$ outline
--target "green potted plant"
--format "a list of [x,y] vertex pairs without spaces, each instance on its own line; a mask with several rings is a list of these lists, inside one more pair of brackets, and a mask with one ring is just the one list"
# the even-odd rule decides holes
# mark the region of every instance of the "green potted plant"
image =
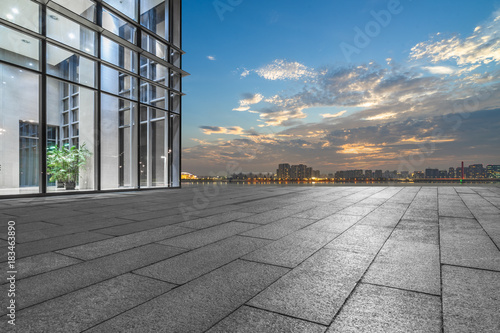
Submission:
[[85,167],[87,160],[92,154],[86,147],[85,143],[78,148],[75,146],[68,148],[68,146],[63,146],[59,148],[57,145],[49,147],[47,151],[47,173],[51,176],[49,181],[56,181],[59,183],[64,183],[66,190],[74,190],[79,174],[81,168]]

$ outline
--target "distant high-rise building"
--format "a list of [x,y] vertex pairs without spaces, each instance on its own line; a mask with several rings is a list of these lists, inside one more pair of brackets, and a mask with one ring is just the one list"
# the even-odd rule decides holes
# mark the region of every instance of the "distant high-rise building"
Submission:
[[382,170],[375,170],[374,174],[374,178],[376,179],[380,179],[383,178],[383,174]]
[[300,165],[292,165],[291,167],[290,178],[295,179],[304,179],[306,175],[306,170],[307,166],[302,164],[298,164]]
[[320,170],[313,170],[312,173],[312,177],[315,178],[319,178],[321,177]]
[[484,178],[485,176],[485,169],[483,168],[483,164],[472,164],[474,165],[469,165],[468,169],[469,171],[469,177],[472,178],[476,179],[479,178]]
[[309,179],[313,177],[313,174],[312,176],[313,171],[312,167],[306,167],[305,170],[305,177],[303,177]]
[[291,172],[290,164],[286,163],[282,163],[284,164],[279,164],[277,171],[277,175],[278,179],[280,179],[287,180],[291,178],[290,172]]
[[500,178],[500,165],[487,165],[486,169],[486,173],[488,178]]
[[362,179],[364,178],[364,174],[363,170],[354,170],[353,173],[354,173],[354,177],[352,178],[358,179]]
[[439,170],[439,178],[448,178],[448,171],[446,170]]
[[425,178],[438,178],[439,176],[439,169],[431,169],[429,168],[425,170]]
[[373,178],[373,174],[372,170],[365,170],[365,178],[367,179],[371,179]]
[[420,171],[414,171],[413,176],[414,179],[421,179],[425,178],[425,176],[424,172]]
[[401,178],[405,179],[408,178],[409,178],[409,171],[402,171],[401,174]]
[[451,178],[456,178],[455,169],[456,168],[450,167],[448,173],[448,177]]

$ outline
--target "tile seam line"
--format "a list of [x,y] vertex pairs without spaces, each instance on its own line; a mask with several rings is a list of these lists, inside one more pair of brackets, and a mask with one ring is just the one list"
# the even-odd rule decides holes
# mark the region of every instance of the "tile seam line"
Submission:
[[[344,307],[352,296],[365,276],[368,271],[383,248],[394,232],[394,231],[400,223],[402,221],[402,217],[405,215],[411,204],[411,202],[405,210],[398,222],[393,228],[391,232],[388,236],[371,261],[365,270],[348,295],[344,300],[342,304],[334,315],[330,322],[328,326],[331,326],[335,320],[342,311]],[[412,203],[417,194],[423,189],[420,186],[418,191],[413,194]],[[402,187],[403,189],[407,187]],[[399,193],[398,191],[395,195]]]
[[[128,274],[132,274],[132,270],[124,273],[107,278],[91,284],[68,292],[54,297],[49,298],[44,300],[30,305],[25,307],[20,308],[15,312],[23,312],[28,309],[32,308],[57,299],[82,290],[88,288],[98,285],[98,284],[106,282],[111,280]],[[162,281],[163,283],[172,284],[174,284],[173,283]],[[170,290],[166,292],[161,294],[162,295],[170,291]],[[171,290],[174,289],[173,287]]]
[[[440,204],[439,203],[439,190],[437,190],[436,193],[436,200],[438,220],[438,243],[439,259],[440,267],[439,265],[440,281],[440,301],[441,321],[441,325],[440,329],[441,333],[444,333],[444,313],[443,290],[443,281],[442,260],[441,237],[441,217],[439,213]],[[455,188],[453,188],[455,192],[456,193],[457,193]]]
[[458,268],[468,269],[473,270],[489,272],[496,273],[500,273],[500,270],[495,270],[483,268],[474,267],[458,265],[455,264],[441,263],[441,266],[448,266]]
[[360,281],[359,284],[362,285],[369,285],[384,288],[401,291],[408,292],[425,295],[435,297],[440,297],[441,295],[432,293],[415,290],[402,288],[386,285],[368,282],[364,281]]
[[474,219],[481,227],[481,228],[486,235],[487,235],[490,240],[494,245],[497,249],[499,252],[500,250],[500,248],[498,244],[494,241],[490,235],[484,228],[484,227],[475,214],[472,212],[467,204],[459,193],[459,196],[462,202],[467,208],[474,218]]
[[[40,273],[24,278],[17,280],[19,281],[38,276],[51,272],[54,272],[70,267],[83,264],[89,262],[121,253],[126,251],[136,249],[145,246],[154,244],[183,250],[183,248],[181,248],[160,244],[154,243],[150,243],[138,246],[121,251],[109,254],[99,257],[87,260],[56,252],[57,250],[41,253],[42,254],[54,253],[59,255],[63,255],[72,259],[76,259],[80,261],[80,262],[67,266],[66,266]],[[166,260],[180,255],[190,251],[186,251],[175,255],[163,260]],[[156,264],[162,260],[158,260],[160,261],[155,262],[149,265]],[[149,266],[150,265],[144,266],[136,269],[138,269]],[[25,257],[21,259],[28,258],[29,257]]]
[[[92,326],[81,331],[81,333],[85,332],[117,317],[139,307],[164,295],[187,284],[197,280],[206,275],[216,270],[224,267],[240,259],[237,258],[211,271],[182,284],[176,284],[176,287],[169,290],[161,294],[151,298],[148,300],[121,312],[98,323]],[[270,285],[277,281],[281,277],[279,277],[268,285]],[[163,281],[164,283],[175,284],[170,282]],[[227,316],[216,322],[217,323],[226,318]],[[260,263],[259,264],[265,265],[267,264]],[[244,304],[249,301],[247,300],[243,305]],[[212,327],[212,325],[208,330]],[[132,272],[127,272],[130,273]],[[138,275],[140,274],[135,274]]]

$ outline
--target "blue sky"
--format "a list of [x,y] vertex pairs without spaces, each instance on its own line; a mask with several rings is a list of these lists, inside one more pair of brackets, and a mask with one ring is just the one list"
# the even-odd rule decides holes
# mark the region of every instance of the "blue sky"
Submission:
[[412,0],[331,1],[185,0],[183,6],[183,68],[192,74],[184,79],[183,120],[183,170],[200,175],[237,171],[266,172],[275,170],[278,163],[305,163],[325,173],[351,168],[374,169],[422,170],[428,167],[446,168],[459,165],[461,159],[468,163],[500,164],[499,136],[494,126],[500,126],[500,1],[444,1]]

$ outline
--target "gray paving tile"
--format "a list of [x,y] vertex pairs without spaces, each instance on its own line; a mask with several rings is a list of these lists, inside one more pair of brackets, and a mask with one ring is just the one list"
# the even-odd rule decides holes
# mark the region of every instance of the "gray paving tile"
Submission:
[[20,332],[24,333],[33,332],[59,332],[63,333],[80,332],[104,321],[168,291],[175,286],[167,283],[131,274],[125,274],[91,286],[42,303],[16,313],[17,321],[14,332]]
[[238,234],[257,227],[257,225],[247,223],[233,222],[229,222],[224,224],[192,232],[188,234],[179,236],[160,242],[161,244],[188,249],[193,249],[207,245],[228,237]]
[[365,282],[424,293],[441,295],[439,246],[435,245],[416,242],[408,242],[394,241],[392,236],[385,244],[377,256],[364,277],[362,282]]
[[170,225],[176,224],[183,220],[182,216],[178,215],[174,215],[163,218],[152,219],[150,220],[133,222],[127,219],[127,224],[119,225],[106,228],[100,228],[92,231],[103,234],[117,236],[121,236],[130,234],[142,231],[149,230]]
[[401,220],[397,227],[393,232],[391,236],[392,240],[407,242],[417,242],[430,244],[439,245],[439,227],[438,223],[426,221],[427,220]]
[[411,205],[410,207],[406,212],[403,217],[403,219],[410,220],[421,221],[438,222],[438,211],[436,210],[427,209],[423,208],[413,208]]
[[190,228],[198,229],[202,229],[210,227],[235,220],[241,218],[247,217],[255,214],[252,213],[248,213],[236,211],[229,211],[231,212],[226,212],[206,217],[199,218],[182,223],[178,224],[180,226]]
[[440,218],[440,234],[441,256],[441,262],[446,264],[487,269],[500,271],[500,252],[490,238],[484,231],[479,223],[474,219],[450,218]]
[[50,252],[46,253],[32,256],[16,260],[17,272],[16,277],[18,280],[42,273],[68,266],[80,263],[80,260],[55,253]]
[[359,333],[363,332],[370,333],[404,333],[408,332],[423,333],[441,332],[441,304],[440,297],[401,290],[364,284],[359,284],[354,292],[333,322],[327,333]]
[[379,206],[369,206],[362,204],[358,204],[351,206],[339,211],[338,213],[341,214],[346,215],[365,216],[367,215],[378,207]]
[[349,228],[362,219],[362,216],[350,215],[344,215],[340,213],[337,213],[316,222],[308,226],[305,230],[312,230],[331,233],[340,234]]
[[329,325],[334,316],[347,298],[371,262],[371,256],[364,254],[327,249],[322,249],[292,271],[260,293],[248,303],[252,306],[302,319],[322,324]]
[[243,333],[321,333],[325,332],[326,327],[321,325],[315,324],[297,319],[266,311],[246,306],[243,306],[220,322],[206,333],[235,333],[233,332]]
[[273,210],[253,215],[246,217],[239,218],[238,221],[255,223],[258,224],[266,224],[285,218],[297,212],[289,209],[275,209]]
[[43,253],[54,251],[83,244],[111,238],[110,236],[89,232],[83,232],[74,234],[61,236],[52,238],[35,241],[21,244],[17,246],[17,257],[21,258]]
[[219,321],[227,316],[263,289],[289,271],[283,268],[245,261],[235,261],[198,279],[177,288],[136,308],[122,314],[88,331],[89,333],[102,332],[181,332],[191,333],[204,332]]
[[[317,220],[325,218],[334,214],[338,212],[345,207],[333,206],[321,206],[316,208],[315,208],[305,211],[298,213],[293,214],[292,216],[302,218],[317,219]],[[351,204],[347,203],[346,206],[350,205]]]
[[262,238],[276,240],[294,232],[295,231],[303,228],[315,222],[315,220],[292,217],[289,217],[261,226],[248,231],[241,234],[245,236]]
[[243,257],[243,259],[276,265],[286,267],[294,268],[318,250],[324,246],[330,241],[338,235],[331,233],[327,233],[319,231],[309,230],[302,229],[280,239]]
[[89,260],[126,250],[166,239],[191,232],[193,230],[174,226],[163,227],[144,231],[128,235],[116,237],[96,242],[89,243],[75,247],[68,248],[56,252],[69,256],[84,260]]
[[368,225],[355,225],[344,233],[326,245],[325,248],[336,249],[343,251],[346,251],[360,253],[366,253],[375,255],[380,249],[388,238],[392,231],[392,229],[384,227],[376,227]]
[[[180,249],[154,244],[150,244],[144,246],[86,262],[70,266],[31,277],[18,281],[17,288],[20,292],[16,298],[17,309],[21,309],[68,293],[134,270],[182,253]],[[1,309],[2,315],[6,311]]]
[[444,333],[481,332],[500,332],[500,327],[499,305],[500,299],[500,272],[495,272],[457,267],[444,265],[443,268],[443,311]]
[[500,248],[500,215],[483,215],[478,217],[477,216],[478,223],[479,222],[485,231],[497,246],[498,247]]
[[246,237],[234,236],[223,240],[157,263],[147,267],[135,271],[135,273],[178,284],[183,284],[224,265],[250,252],[251,252],[270,243],[266,240]]
[[396,226],[400,220],[403,214],[398,212],[394,212],[390,211],[390,212],[385,211],[383,212],[376,210],[361,219],[358,225],[363,225],[381,227],[385,227],[392,228]]

